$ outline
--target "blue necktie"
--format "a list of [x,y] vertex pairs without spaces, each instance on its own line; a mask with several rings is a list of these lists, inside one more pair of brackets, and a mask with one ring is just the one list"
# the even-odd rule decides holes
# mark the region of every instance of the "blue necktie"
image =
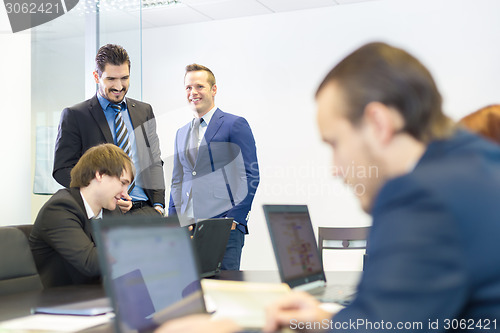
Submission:
[[[112,109],[115,111],[115,123],[114,121],[116,138],[115,139],[115,144],[123,150],[132,160],[132,154],[128,131],[121,114],[121,104],[111,104]],[[129,187],[128,194],[132,191],[135,186],[135,179]]]
[[111,106],[115,111],[115,132],[116,136],[115,140],[115,144],[122,149],[132,158],[131,153],[131,148],[128,131],[121,114],[121,105],[117,104],[111,104]]

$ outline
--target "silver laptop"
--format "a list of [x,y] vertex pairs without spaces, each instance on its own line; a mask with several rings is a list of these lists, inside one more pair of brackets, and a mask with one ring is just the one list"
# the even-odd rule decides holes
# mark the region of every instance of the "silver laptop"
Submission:
[[291,288],[303,290],[308,292],[323,302],[335,302],[344,305],[349,304],[355,294],[355,288],[343,285],[327,285],[324,270],[321,263],[315,236],[307,206],[303,205],[263,205],[265,215],[280,275],[282,282],[287,283]]
[[179,221],[175,218],[123,216],[125,217],[104,219],[93,224],[101,268],[103,273],[105,289],[115,311],[115,332],[150,332],[168,320],[190,314],[206,312],[203,294],[199,278],[199,271],[197,261],[187,229],[179,227]]

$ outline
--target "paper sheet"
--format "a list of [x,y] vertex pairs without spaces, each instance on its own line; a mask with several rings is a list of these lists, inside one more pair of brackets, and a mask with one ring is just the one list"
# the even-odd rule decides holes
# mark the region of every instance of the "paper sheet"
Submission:
[[228,318],[233,320],[243,327],[248,328],[261,328],[265,323],[265,307],[290,292],[290,288],[286,284],[270,283],[258,283],[231,281],[224,281],[203,279],[202,286],[205,292],[205,297],[207,305],[207,310],[216,310],[212,317],[218,319]]
[[37,314],[5,321],[0,323],[0,333],[7,333],[20,331],[33,333],[34,332],[77,332],[92,327],[107,323],[114,317],[114,314],[108,312],[108,314],[97,316],[82,316],[60,315],[53,315]]

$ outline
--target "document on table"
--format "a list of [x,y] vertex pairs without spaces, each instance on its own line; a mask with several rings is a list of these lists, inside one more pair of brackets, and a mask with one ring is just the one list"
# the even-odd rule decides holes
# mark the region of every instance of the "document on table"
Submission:
[[55,315],[37,314],[5,321],[0,323],[0,333],[18,332],[18,331],[34,333],[35,332],[75,332],[107,323],[115,316],[112,312],[104,315],[94,316]]
[[107,297],[102,297],[104,298],[95,299],[87,301],[77,302],[60,305],[56,306],[44,307],[37,307],[32,309],[32,313],[39,314],[46,314],[69,315],[94,316],[111,312],[114,310],[111,306],[110,301]]
[[207,309],[208,312],[214,312],[213,317],[217,319],[225,318],[229,318],[235,321],[241,326],[247,328],[261,328],[265,323],[265,307],[290,292],[289,286],[282,283],[261,283],[230,281],[224,281],[203,279],[201,283],[204,291]]

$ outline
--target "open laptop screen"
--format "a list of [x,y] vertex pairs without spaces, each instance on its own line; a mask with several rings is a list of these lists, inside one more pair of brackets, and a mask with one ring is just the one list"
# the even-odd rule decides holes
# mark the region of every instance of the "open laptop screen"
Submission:
[[307,206],[303,205],[264,205],[264,210],[280,273],[282,280],[287,283],[292,287],[320,279],[324,280],[324,274],[320,260],[316,241]]
[[188,314],[206,312],[203,299],[196,260],[186,228],[180,228],[177,222],[171,221],[167,222],[165,218],[144,218],[124,217],[117,219],[110,219],[99,222],[97,228],[98,248],[101,266],[105,275],[105,284],[108,294],[111,298],[116,314],[116,319],[119,332],[141,332],[149,330],[170,319]]

